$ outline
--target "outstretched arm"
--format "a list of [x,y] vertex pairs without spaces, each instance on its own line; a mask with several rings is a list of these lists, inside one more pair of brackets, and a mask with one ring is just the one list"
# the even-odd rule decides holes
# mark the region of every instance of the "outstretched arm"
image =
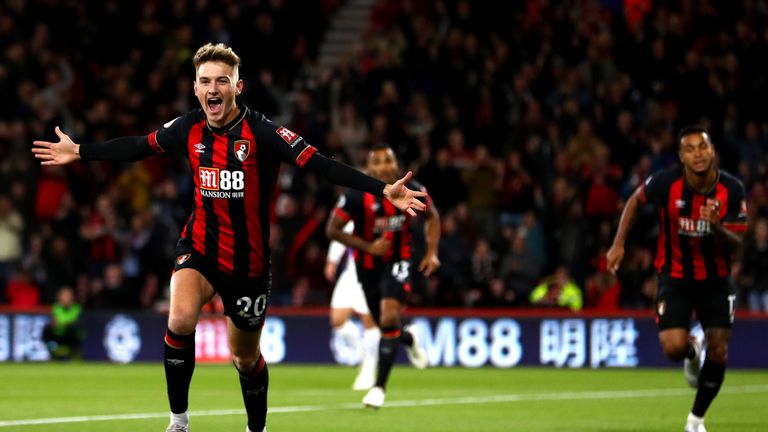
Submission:
[[426,192],[416,191],[407,188],[405,185],[413,176],[412,172],[408,171],[403,177],[391,185],[387,184],[383,190],[383,196],[399,209],[407,212],[412,216],[417,216],[414,210],[422,211],[426,209],[426,204],[419,200],[418,198],[427,196]]
[[41,165],[65,165],[81,158],[80,153],[80,145],[73,142],[69,136],[61,131],[57,125],[54,130],[60,140],[58,142],[34,141],[32,151],[37,159],[42,159]]
[[632,194],[626,204],[622,213],[617,231],[612,245],[606,254],[607,264],[607,269],[611,274],[615,274],[619,267],[624,256],[624,247],[626,239],[630,229],[634,222],[639,206],[639,198],[640,188]]
[[59,138],[59,142],[34,141],[32,151],[37,159],[41,159],[41,165],[65,165],[79,159],[126,161],[135,161],[158,153],[163,151],[157,146],[153,147],[148,136],[137,136],[116,138],[102,143],[77,144],[57,126],[55,132]]
[[324,156],[318,153],[314,153],[304,166],[323,176],[335,184],[367,192],[379,196],[383,196],[399,209],[415,216],[417,211],[425,211],[426,205],[417,198],[426,197],[426,192],[414,191],[404,185],[413,175],[409,171],[404,177],[392,184],[386,184],[347,165]]

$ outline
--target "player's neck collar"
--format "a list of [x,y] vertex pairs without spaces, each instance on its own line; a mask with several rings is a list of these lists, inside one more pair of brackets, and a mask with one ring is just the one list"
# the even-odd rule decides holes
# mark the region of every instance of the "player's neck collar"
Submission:
[[247,113],[248,109],[247,107],[241,104],[238,104],[237,107],[239,109],[239,113],[237,115],[233,120],[221,127],[216,127],[211,125],[206,118],[206,126],[211,132],[218,133],[226,132],[233,129],[235,127],[243,120]]
[[709,195],[716,187],[719,182],[720,178],[720,170],[717,168],[714,169],[715,173],[715,177],[711,184],[705,185],[706,187],[702,192],[700,188],[695,187],[689,182],[686,168],[683,168],[683,181],[686,187],[695,193],[701,195]]

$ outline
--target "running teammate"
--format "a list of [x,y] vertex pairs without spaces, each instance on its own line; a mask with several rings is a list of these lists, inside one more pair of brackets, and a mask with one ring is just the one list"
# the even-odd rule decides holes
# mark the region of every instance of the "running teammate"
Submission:
[[[682,129],[678,136],[679,158],[683,166],[666,170],[650,176],[629,199],[623,211],[613,244],[607,253],[607,267],[613,274],[618,269],[624,254],[625,239],[641,204],[650,203],[658,207],[660,223],[655,264],[659,277],[659,291],[656,309],[660,344],[666,356],[674,360],[685,360],[684,371],[689,384],[697,390],[692,409],[686,421],[685,432],[706,432],[703,422],[705,413],[721,387],[726,369],[728,344],[734,319],[735,295],[729,279],[733,255],[741,245],[743,233],[747,230],[747,209],[743,184],[738,179],[716,167],[714,146],[706,129],[699,126],[689,126]],[[704,329],[707,356],[701,366],[702,341],[689,335],[693,311]]]
[[[401,328],[400,310],[404,303],[409,289],[411,250],[410,215],[400,211],[389,203],[372,194],[351,190],[341,197],[328,222],[326,231],[329,237],[356,250],[356,266],[369,308],[381,331],[377,376],[375,384],[363,398],[364,405],[376,408],[383,406],[386,384],[400,344],[404,344],[409,358],[416,368],[425,368],[428,362],[425,352],[418,342],[417,337],[408,327]],[[428,276],[440,267],[437,252],[440,235],[440,223],[437,211],[427,196],[427,209],[425,223],[426,254],[417,268]],[[385,145],[379,145],[372,148],[368,155],[366,171],[380,180],[397,178],[399,168],[392,149]],[[351,219],[354,223],[354,234],[345,233],[342,228]],[[422,186],[411,180],[408,187],[424,190]]]

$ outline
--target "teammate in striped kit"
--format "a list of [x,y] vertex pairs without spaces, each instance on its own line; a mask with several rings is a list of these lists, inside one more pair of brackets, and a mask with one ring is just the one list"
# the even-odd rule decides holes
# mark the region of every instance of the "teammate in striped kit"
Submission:
[[[387,202],[372,194],[351,189],[341,197],[330,217],[326,229],[327,236],[354,249],[358,278],[362,285],[369,309],[381,331],[376,382],[363,399],[363,405],[379,409],[384,404],[386,384],[400,344],[404,345],[411,363],[418,368],[425,368],[428,364],[425,350],[420,346],[417,335],[408,327],[401,327],[400,310],[405,301],[409,287],[411,259],[411,241],[410,215],[403,213]],[[440,264],[437,254],[440,232],[439,214],[427,196],[427,209],[424,228],[425,232],[426,251],[417,269],[428,276],[438,269]],[[366,171],[383,181],[397,177],[399,168],[393,150],[384,144],[374,146],[369,152]],[[354,223],[354,234],[344,233],[343,226],[351,219]],[[412,189],[426,191],[420,184],[413,181],[408,183]]]
[[[747,208],[743,183],[715,166],[715,149],[705,128],[698,126],[687,126],[678,135],[679,157],[683,167],[669,169],[653,175],[646,180],[629,199],[624,209],[613,244],[607,253],[607,268],[615,274],[623,257],[626,237],[640,205],[651,202],[659,210],[660,226],[655,263],[659,278],[659,292],[657,302],[657,319],[661,346],[666,356],[674,360],[685,360],[685,374],[689,384],[697,390],[692,410],[688,417],[685,432],[705,432],[703,417],[719,390],[723,381],[727,362],[727,349],[734,317],[735,295],[729,279],[733,255],[741,245],[743,233],[747,230]],[[688,334],[693,311],[703,327],[706,346],[706,358],[701,365],[703,341]]]
[[192,169],[195,186],[195,198],[192,213],[178,240],[176,262],[171,282],[170,310],[165,340],[165,371],[172,417],[167,432],[189,432],[188,394],[195,361],[195,329],[201,309],[217,293],[222,297],[227,318],[228,339],[234,365],[238,369],[248,420],[247,431],[266,431],[268,371],[258,346],[269,302],[271,283],[270,271],[269,218],[273,207],[279,166],[283,162],[309,169],[339,185],[355,188],[386,198],[387,202],[413,216],[427,207],[417,199],[427,194],[408,189],[405,184],[410,178],[410,173],[393,184],[387,184],[321,155],[299,135],[272,122],[263,115],[236,102],[236,96],[242,92],[244,84],[239,78],[240,59],[232,49],[222,44],[206,44],[197,50],[193,59],[195,70],[194,92],[202,107],[170,121],[150,135],[118,138],[102,143],[78,144],[56,127],[59,142],[34,141],[33,153],[45,165],[63,165],[79,159],[133,161],[155,155],[186,156]]

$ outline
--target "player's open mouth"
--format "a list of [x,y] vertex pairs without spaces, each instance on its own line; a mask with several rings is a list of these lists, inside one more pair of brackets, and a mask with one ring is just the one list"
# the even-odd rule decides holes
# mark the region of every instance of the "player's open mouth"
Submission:
[[211,98],[207,101],[209,109],[212,114],[216,114],[220,112],[221,111],[222,103],[222,99],[220,98]]

